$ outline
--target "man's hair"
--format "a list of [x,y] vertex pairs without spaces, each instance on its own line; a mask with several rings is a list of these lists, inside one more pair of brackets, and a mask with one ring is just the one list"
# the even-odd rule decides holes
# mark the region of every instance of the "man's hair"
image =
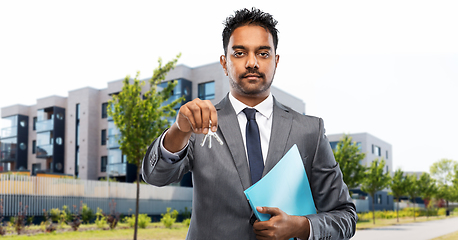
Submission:
[[247,8],[235,11],[235,15],[229,16],[224,23],[225,27],[222,34],[223,42],[223,47],[226,56],[227,54],[227,49],[230,37],[236,28],[248,25],[254,25],[262,27],[270,32],[273,38],[275,53],[277,48],[278,42],[278,31],[275,27],[278,22],[273,17],[271,14],[263,12],[260,10],[253,7],[250,12]]

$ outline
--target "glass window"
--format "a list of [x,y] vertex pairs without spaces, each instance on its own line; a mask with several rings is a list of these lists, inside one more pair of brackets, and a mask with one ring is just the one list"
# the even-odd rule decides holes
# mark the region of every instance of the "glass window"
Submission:
[[386,159],[390,158],[388,157],[389,155],[388,156],[388,151],[386,151]]
[[36,129],[37,117],[33,117],[33,129],[35,132]]
[[215,83],[213,80],[212,82],[202,83],[198,85],[198,98],[202,99],[203,100],[207,100],[214,99],[215,97]]
[[373,145],[372,146],[372,153],[377,156],[381,156],[381,148],[379,146]]
[[107,118],[107,111],[108,103],[102,103],[102,107],[101,112],[102,114],[101,115],[102,119]]
[[102,129],[104,130],[101,130],[101,145],[106,145],[107,136],[106,129]]
[[32,143],[32,154],[35,154],[36,152],[36,140],[33,140]]
[[107,156],[102,156],[101,159],[101,172],[106,172],[107,161],[107,159],[108,161]]
[[329,142],[332,149],[335,150],[337,146],[338,142],[334,142],[336,141],[332,142]]

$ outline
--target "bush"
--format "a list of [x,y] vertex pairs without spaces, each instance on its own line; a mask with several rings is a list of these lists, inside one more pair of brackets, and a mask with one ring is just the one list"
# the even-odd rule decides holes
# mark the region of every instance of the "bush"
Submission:
[[189,218],[183,220],[183,224],[187,227],[191,226],[190,225],[190,223],[191,219]]
[[[138,227],[142,228],[146,228],[149,223],[151,223],[151,218],[146,214],[139,214],[138,219]],[[135,216],[133,213],[131,217],[126,216],[123,220],[126,223],[131,227],[134,227],[135,223]]]
[[163,214],[161,214],[162,217],[160,221],[163,223],[166,228],[171,228],[172,226],[175,222],[178,215],[178,211],[176,210],[172,210],[174,211],[170,212],[171,208],[167,208],[167,212]]
[[54,208],[49,211],[49,217],[51,218],[52,222],[59,222],[60,217],[61,213],[61,212],[58,208]]
[[103,229],[108,226],[107,225],[105,214],[104,216],[102,209],[98,208],[97,209],[96,218],[95,223],[98,228]]
[[81,217],[83,222],[85,223],[89,223],[95,216],[95,215],[92,209],[91,209],[87,206],[88,205],[83,203],[81,209]]
[[445,216],[446,214],[446,209],[444,208],[440,208],[438,211],[438,215],[441,216]]

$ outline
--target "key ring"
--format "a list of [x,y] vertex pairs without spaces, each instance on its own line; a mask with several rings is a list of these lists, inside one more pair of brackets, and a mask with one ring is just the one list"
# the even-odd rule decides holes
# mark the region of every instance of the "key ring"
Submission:
[[202,143],[200,144],[202,148],[204,146],[207,139],[208,137],[209,139],[209,143],[208,148],[210,148],[212,147],[211,138],[214,137],[220,145],[223,145],[223,142],[219,137],[216,132],[212,132],[211,129],[211,120],[210,120],[208,133],[207,133],[203,139]]

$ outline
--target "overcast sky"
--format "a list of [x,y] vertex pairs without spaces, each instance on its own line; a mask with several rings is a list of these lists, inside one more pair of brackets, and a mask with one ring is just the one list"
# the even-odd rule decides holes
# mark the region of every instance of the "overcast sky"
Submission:
[[67,96],[68,91],[84,87],[107,88],[107,83],[141,71],[141,78],[151,77],[159,56],[168,61],[181,52],[179,63],[192,67],[217,62],[223,52],[221,39],[222,21],[237,9],[255,6],[274,15],[278,21],[280,61],[274,81],[275,86],[300,98],[306,103],[306,114],[323,117],[328,134],[367,132],[393,145],[393,165],[406,171],[428,171],[431,164],[443,158],[458,160],[458,43],[458,4],[454,1],[300,1],[234,1],[219,3],[211,1],[109,1],[15,1],[1,0],[0,6],[0,108],[15,104],[34,105],[37,99],[52,95]]

